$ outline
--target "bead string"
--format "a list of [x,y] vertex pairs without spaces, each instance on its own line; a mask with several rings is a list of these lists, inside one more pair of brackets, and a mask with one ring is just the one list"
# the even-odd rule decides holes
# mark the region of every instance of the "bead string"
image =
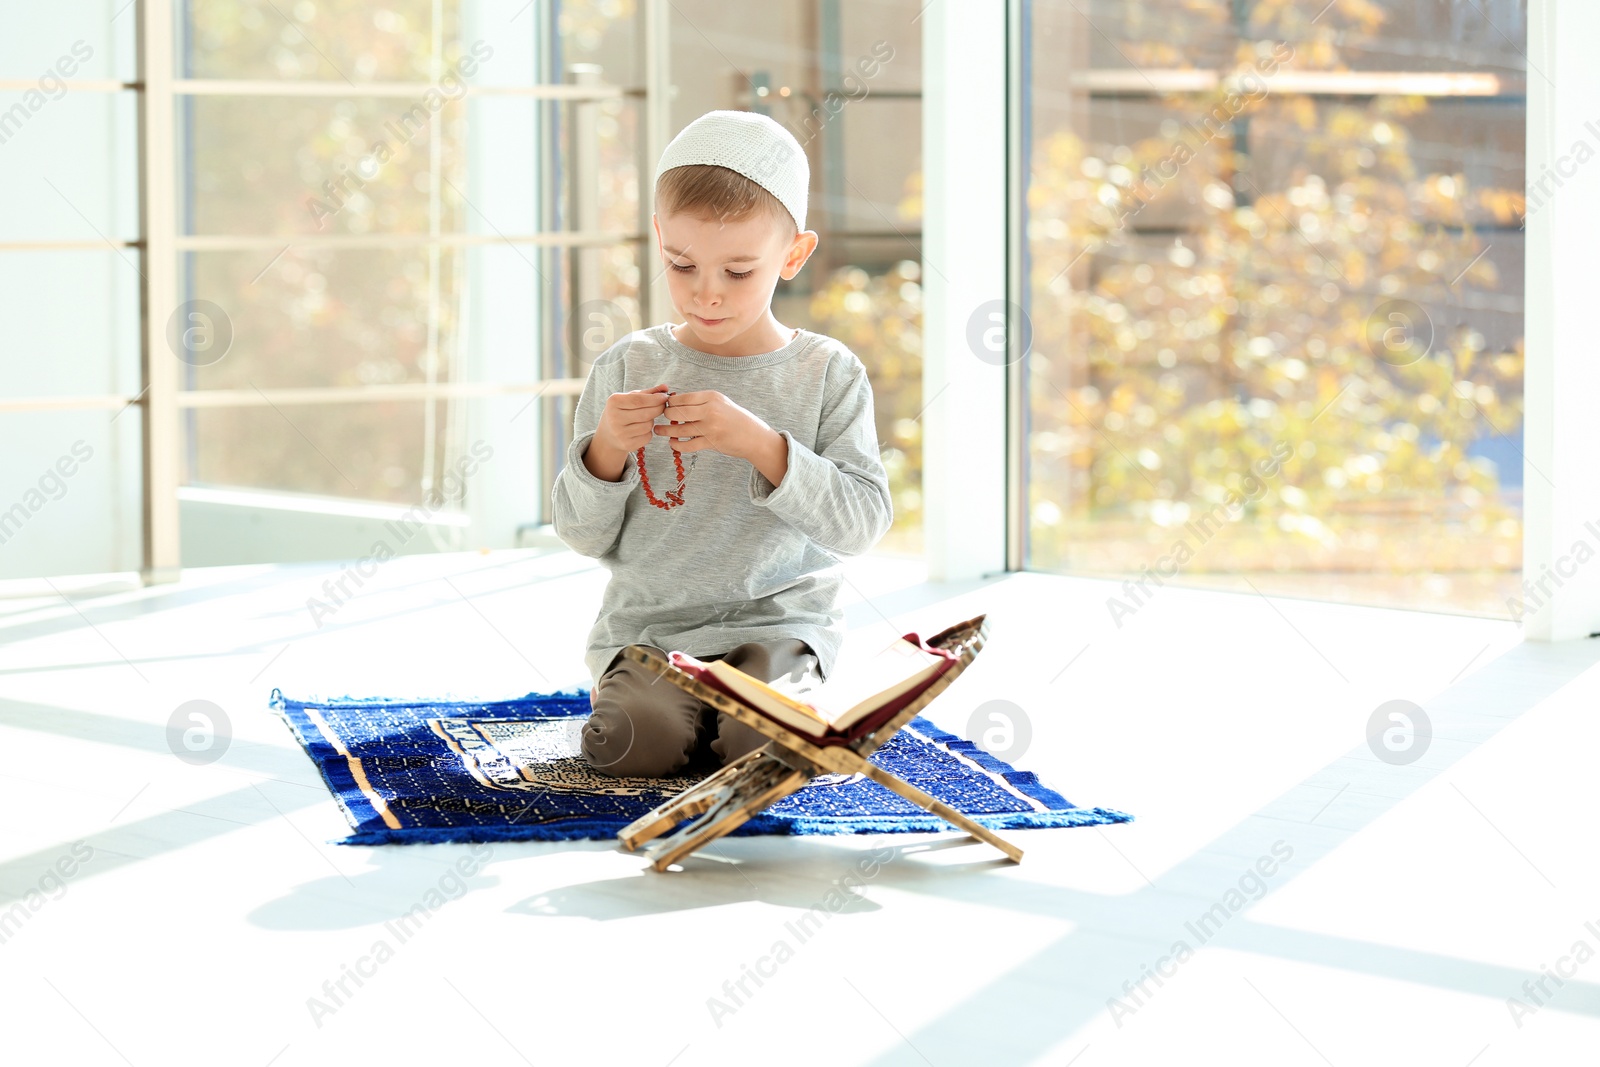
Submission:
[[[652,491],[645,464],[645,446],[641,446],[636,452],[636,460],[642,484],[649,503],[665,510],[682,505],[685,485],[685,471],[680,450],[672,448],[669,441],[675,464],[677,479],[676,490],[669,490],[665,493],[666,501],[659,499]],[[694,457],[691,456],[690,470],[694,464]],[[676,395],[676,391],[669,391],[668,396]],[[678,423],[669,420],[674,426]]]

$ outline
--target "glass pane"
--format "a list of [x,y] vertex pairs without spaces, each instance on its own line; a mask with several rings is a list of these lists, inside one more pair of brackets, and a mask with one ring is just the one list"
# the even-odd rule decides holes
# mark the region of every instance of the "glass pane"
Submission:
[[59,241],[88,242],[92,248],[111,248],[107,242],[117,242],[130,274],[138,277],[138,250],[120,244],[138,239],[137,101],[134,92],[76,92],[63,89],[55,96],[33,91],[0,91],[0,150],[5,154],[0,170],[0,194],[6,195],[9,209],[0,211],[0,241],[33,242]]
[[627,233],[639,232],[639,147],[641,135],[638,103],[632,100],[612,99],[596,102],[595,136],[598,144],[599,212],[598,223],[600,230]]
[[[36,80],[44,97],[54,103],[66,98],[60,84],[104,80],[131,81],[136,79],[135,20],[119,18],[128,0],[55,0],[49,4],[9,5],[4,33],[0,35],[0,80]],[[29,105],[35,113],[42,113],[43,103],[30,100]]]
[[[1149,577],[1145,590],[1170,582],[1507,616],[1520,565],[1525,4],[1445,5],[1404,0],[1312,10],[1281,3],[1210,5],[1130,0],[1115,3],[1030,5],[1026,300],[1034,336],[1029,366],[1027,567],[1062,572]],[[1137,596],[1107,609],[1137,611]]]
[[[467,212],[459,191],[465,187],[466,109],[459,101],[420,95],[415,98],[362,98],[193,96],[179,101],[183,125],[191,131],[186,180],[191,191],[186,221],[189,232],[200,234],[306,234],[425,233],[429,231],[431,139],[438,136],[439,195],[442,230],[462,229]],[[429,109],[431,100],[440,100],[438,111]],[[263,267],[275,251],[262,255]],[[275,149],[262,151],[263,141]]]
[[134,405],[120,412],[103,410],[8,412],[0,420],[0,454],[5,457],[0,479],[0,580],[72,574],[108,573],[135,570],[140,562],[142,510],[142,471],[139,463],[142,409]]
[[[197,335],[195,359],[183,366],[183,388],[236,390],[415,383],[428,380],[430,277],[439,277],[437,381],[449,381],[454,360],[464,249],[444,248],[433,265],[427,249],[383,250],[291,249],[278,257],[269,251],[199,253],[189,256],[188,294],[221,310],[220,319],[194,319],[196,328],[226,331],[226,342]],[[228,485],[408,503],[415,500],[425,461],[422,436],[423,402],[398,404],[325,404],[190,410],[186,415],[186,484]],[[450,405],[435,401],[437,416],[448,417]],[[207,345],[227,345],[213,360]]]
[[[196,329],[225,331],[227,349],[184,361],[183,388],[236,390],[445,382],[458,376],[468,249],[460,247],[328,248],[295,242],[302,235],[418,234],[472,230],[472,206],[467,203],[467,107],[457,86],[480,71],[470,43],[460,41],[457,2],[240,4],[195,0],[189,6],[186,63],[192,77],[427,82],[437,61],[445,72],[438,89],[403,97],[192,96],[180,99],[183,232],[204,235],[283,235],[274,247],[188,253],[180,261],[180,291],[186,300],[210,303]],[[186,410],[184,479],[188,484],[233,486],[408,503],[445,468],[449,424],[461,416],[460,403],[410,401],[385,403],[294,404]]]
[[[368,0],[188,0],[188,77],[222,79],[392,81],[431,80],[432,46],[436,32],[449,45],[456,48],[454,22],[461,0],[447,0],[442,5],[445,22],[436,28],[433,22],[434,0],[389,0],[376,4]],[[447,64],[459,57],[444,52]]]
[[[132,398],[140,391],[140,282],[137,250],[103,248],[78,250],[0,252],[0,313],[6,321],[6,338],[0,358],[0,395],[7,399],[118,394]],[[116,412],[107,410],[103,416],[108,421]]]
[[643,69],[637,33],[637,0],[555,0],[558,11],[557,21],[563,64],[595,64],[600,65],[605,83],[637,88],[643,84]]
[[[199,350],[185,366],[186,388],[234,389],[385,384],[426,381],[427,375],[431,262],[429,249],[368,250],[291,249],[278,256],[272,251],[205,252],[189,255],[188,291],[192,299],[210,301],[221,309],[225,319],[218,328],[232,330],[227,352],[214,358]],[[464,250],[445,247],[438,254],[439,299],[440,379],[447,378],[450,346],[457,331],[455,294]]]
[[[249,488],[411,504],[418,500],[424,441],[423,404],[415,402],[399,403],[368,402],[357,404],[333,404],[264,406],[194,410],[189,415],[187,483],[191,484]],[[194,447],[195,442],[248,441],[249,448]]]

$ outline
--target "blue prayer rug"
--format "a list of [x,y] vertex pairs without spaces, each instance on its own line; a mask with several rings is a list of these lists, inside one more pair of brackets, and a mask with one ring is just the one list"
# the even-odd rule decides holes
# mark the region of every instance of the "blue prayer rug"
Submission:
[[[292,700],[275,689],[270,702],[316,765],[353,828],[343,845],[460,841],[605,839],[695,782],[699,776],[664,778],[611,777],[593,772],[579,752],[580,731],[590,712],[588,690],[534,695],[495,703],[405,702],[380,699]],[[1076,807],[1029,772],[1025,773],[917,716],[873,755],[871,760],[991,829],[1062,827],[1131,821],[1132,816],[1113,809]],[[735,830],[734,834],[817,834],[944,831],[951,826],[862,775],[823,774]]]

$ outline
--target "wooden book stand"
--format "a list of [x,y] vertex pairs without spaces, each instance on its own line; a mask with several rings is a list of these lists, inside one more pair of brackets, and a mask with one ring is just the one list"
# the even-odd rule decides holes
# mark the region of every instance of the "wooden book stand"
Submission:
[[963,814],[869,761],[868,757],[950,685],[982,647],[988,633],[984,614],[927,637],[927,645],[949,650],[958,657],[886,721],[867,732],[844,741],[819,741],[797,734],[737,698],[697,680],[646,646],[628,646],[623,652],[711,706],[767,736],[770,743],[735,760],[624,828],[617,837],[630,851],[644,844],[657,872],[733,830],[770,805],[804,787],[814,776],[827,773],[858,774],[868,777],[973,836],[998,848],[1013,862],[1021,861],[1022,851]]

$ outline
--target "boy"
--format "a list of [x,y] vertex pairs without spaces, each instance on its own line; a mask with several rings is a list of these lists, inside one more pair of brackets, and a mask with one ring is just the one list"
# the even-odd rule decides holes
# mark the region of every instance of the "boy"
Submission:
[[573,439],[553,489],[554,531],[574,551],[600,559],[611,573],[584,657],[594,680],[581,749],[592,767],[610,775],[661,777],[678,773],[706,750],[723,764],[763,745],[765,738],[620,654],[631,643],[725,661],[790,693],[802,693],[830,675],[844,638],[843,615],[836,603],[841,577],[835,556],[861,554],[879,541],[894,518],[887,476],[878,454],[872,388],[861,360],[833,338],[779,324],[770,308],[777,280],[795,277],[819,241],[805,226],[809,169],[802,147],[779,123],[752,112],[712,111],[691,123],[666,147],[657,169],[655,230],[674,308],[683,322],[638,330],[609,348],[593,365],[576,408]]

